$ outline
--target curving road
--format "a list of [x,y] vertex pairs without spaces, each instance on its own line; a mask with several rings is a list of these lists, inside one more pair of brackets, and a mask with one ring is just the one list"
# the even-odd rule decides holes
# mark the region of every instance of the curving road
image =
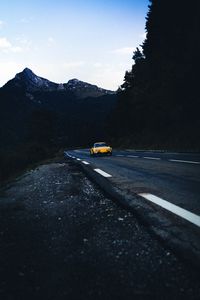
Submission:
[[[129,206],[133,208],[143,216],[143,220],[148,220],[153,229],[163,237],[170,236],[170,242],[176,238],[176,244],[182,244],[181,247],[190,248],[192,244],[199,258],[200,252],[200,161],[200,154],[182,153],[174,153],[154,151],[133,151],[135,150],[113,151],[113,157],[100,156],[102,157],[90,157],[88,148],[75,150],[65,151],[65,156],[81,164],[84,169],[89,172],[91,177],[102,176],[106,181],[99,181],[102,188],[106,190],[107,182],[123,194],[125,203]],[[134,196],[130,201],[126,196]]]
[[85,161],[93,165],[112,176],[112,181],[122,185],[136,193],[150,193],[155,195],[168,201],[192,212],[196,214],[200,214],[200,154],[187,154],[152,152],[132,151],[113,151],[113,157],[90,157],[88,149],[68,151],[67,154]]

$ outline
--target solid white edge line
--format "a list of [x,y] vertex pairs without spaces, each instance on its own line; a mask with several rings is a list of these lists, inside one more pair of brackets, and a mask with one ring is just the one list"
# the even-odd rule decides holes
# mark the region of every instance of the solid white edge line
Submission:
[[85,162],[87,161],[82,161],[83,164],[88,165],[91,163]]
[[148,200],[158,205],[175,214],[192,223],[200,227],[200,216],[199,216],[184,209],[167,201],[152,194],[148,193],[140,193],[139,195]]
[[70,158],[75,159],[76,157],[70,155],[66,152],[64,153]]
[[108,177],[112,177],[113,176],[109,174],[100,169],[94,169],[94,171],[95,171],[101,175],[108,178]]
[[169,159],[169,161],[174,162],[187,163],[196,164],[200,164],[200,162],[192,161],[179,160],[173,159]]
[[150,157],[142,157],[146,159],[157,160],[162,160],[160,158]]

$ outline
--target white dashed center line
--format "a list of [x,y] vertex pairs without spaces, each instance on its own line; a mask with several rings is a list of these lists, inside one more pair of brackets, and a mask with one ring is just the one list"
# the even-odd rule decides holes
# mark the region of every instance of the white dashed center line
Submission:
[[146,193],[141,193],[139,195],[152,202],[158,205],[175,214],[192,223],[200,227],[200,216],[199,216],[184,209],[169,202],[152,194]]
[[195,164],[200,164],[200,162],[192,161],[178,160],[173,159],[169,159],[169,161],[174,162],[186,163]]
[[94,169],[94,171],[95,171],[103,176],[109,178],[107,177],[111,177],[113,176],[109,174],[100,169]]
[[76,160],[78,161],[82,160],[78,158]]
[[152,157],[142,157],[146,159],[157,160],[162,160],[160,158]]
[[127,155],[127,157],[136,158],[138,158],[138,156],[131,155]]
[[115,155],[118,157],[124,157],[124,155]]
[[82,161],[83,164],[88,165],[89,165],[89,163],[85,161]]

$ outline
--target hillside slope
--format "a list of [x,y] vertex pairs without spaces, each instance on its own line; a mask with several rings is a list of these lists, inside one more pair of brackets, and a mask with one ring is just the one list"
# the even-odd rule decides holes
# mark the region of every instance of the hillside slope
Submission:
[[0,152],[1,156],[0,161],[1,166],[6,165],[6,161],[12,160],[14,165],[22,165],[26,165],[28,161],[32,162],[45,157],[61,147],[87,146],[97,139],[104,139],[106,136],[105,124],[108,117],[112,112],[116,103],[116,96],[114,92],[102,89],[90,84],[74,79],[65,84],[57,84],[36,75],[30,70],[26,68],[23,72],[19,73],[3,87],[0,90],[0,140],[1,138]]

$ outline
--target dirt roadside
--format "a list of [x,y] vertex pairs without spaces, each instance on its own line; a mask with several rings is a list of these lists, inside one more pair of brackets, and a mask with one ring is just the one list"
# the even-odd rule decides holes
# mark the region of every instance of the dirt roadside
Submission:
[[200,289],[197,273],[186,266],[172,253],[166,249],[148,233],[147,229],[140,223],[135,215],[120,207],[107,197],[92,183],[86,177],[76,165],[69,161],[63,160],[55,160],[28,171],[17,179],[1,189],[0,196],[0,298],[4,300],[47,299],[134,299],[194,299],[198,299]]

